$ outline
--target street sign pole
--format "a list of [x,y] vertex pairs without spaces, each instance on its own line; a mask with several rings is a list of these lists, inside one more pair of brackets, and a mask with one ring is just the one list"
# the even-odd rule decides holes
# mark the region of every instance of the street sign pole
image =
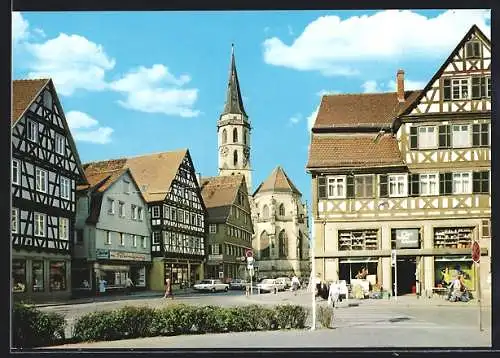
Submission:
[[316,302],[315,298],[316,282],[316,276],[315,253],[315,226],[314,217],[312,217],[311,243],[311,276],[310,281],[312,296],[312,319],[311,330],[315,330],[316,326]]
[[392,261],[392,265],[394,268],[394,299],[397,300],[397,255],[396,250],[392,250],[392,254],[391,257]]
[[481,293],[480,262],[480,247],[478,242],[474,241],[472,244],[471,256],[474,263],[475,271],[476,292],[477,296],[478,304],[478,315],[479,327],[480,331],[483,331],[482,322],[481,311],[482,313]]
[[475,264],[477,265],[477,272],[478,292],[478,296],[479,316],[479,327],[480,331],[483,331],[482,322],[482,311],[481,286],[480,267],[480,262],[479,262]]

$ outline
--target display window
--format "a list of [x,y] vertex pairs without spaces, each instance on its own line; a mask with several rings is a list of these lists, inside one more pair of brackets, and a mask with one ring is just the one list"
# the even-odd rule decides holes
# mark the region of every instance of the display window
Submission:
[[13,259],[12,262],[12,291],[16,293],[26,292],[26,260]]
[[40,292],[44,291],[44,262],[42,261],[33,261],[32,264],[32,288],[33,292]]
[[449,287],[453,280],[460,276],[463,278],[463,282],[468,290],[473,291],[475,288],[475,274],[472,260],[471,260],[470,256],[448,256],[446,257],[436,257],[434,262],[435,280],[435,287],[440,288],[444,288]]
[[62,261],[50,261],[50,268],[49,274],[50,290],[52,291],[62,291],[66,290],[66,262]]

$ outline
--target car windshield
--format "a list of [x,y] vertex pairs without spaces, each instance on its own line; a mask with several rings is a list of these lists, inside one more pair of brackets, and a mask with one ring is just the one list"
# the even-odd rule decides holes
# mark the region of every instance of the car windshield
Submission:
[[199,283],[202,284],[211,284],[212,282],[212,280],[203,280]]
[[264,284],[270,284],[274,283],[274,280],[270,279],[265,279],[261,282]]

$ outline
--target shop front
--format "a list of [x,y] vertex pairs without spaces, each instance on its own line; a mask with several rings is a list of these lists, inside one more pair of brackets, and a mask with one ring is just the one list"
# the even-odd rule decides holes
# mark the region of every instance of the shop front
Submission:
[[475,274],[473,262],[470,255],[468,256],[462,256],[457,255],[453,256],[436,256],[434,259],[434,277],[435,279],[434,288],[447,288],[451,282],[460,275],[463,279],[464,284],[469,291],[475,291]]
[[224,279],[224,268],[223,255],[221,254],[210,254],[209,256],[208,254],[207,266],[205,278],[210,279]]
[[203,278],[202,276],[203,272],[202,268],[203,262],[200,260],[178,259],[165,259],[164,264],[164,281],[166,278],[170,278],[172,285],[173,290],[182,289],[192,287],[195,283]]

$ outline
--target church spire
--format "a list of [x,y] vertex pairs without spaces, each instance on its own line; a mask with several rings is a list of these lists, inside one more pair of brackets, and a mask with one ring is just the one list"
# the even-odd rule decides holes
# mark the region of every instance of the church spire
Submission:
[[234,50],[234,43],[231,46],[231,64],[228,83],[227,95],[224,110],[222,114],[241,114],[247,117],[243,104],[239,83],[237,73],[235,61]]

